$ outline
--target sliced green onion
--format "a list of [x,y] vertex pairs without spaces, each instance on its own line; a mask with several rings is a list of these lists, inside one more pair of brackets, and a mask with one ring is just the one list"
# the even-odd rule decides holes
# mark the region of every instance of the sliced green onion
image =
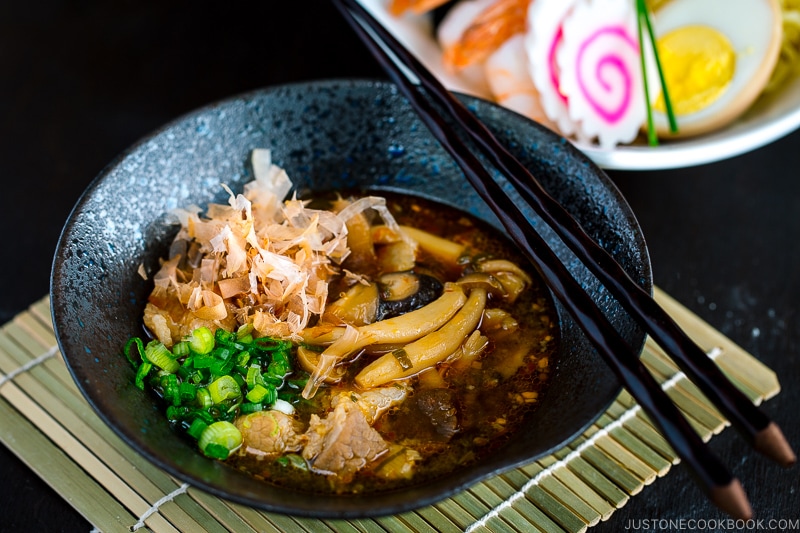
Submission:
[[187,433],[195,439],[198,440],[204,431],[209,425],[200,418],[196,418],[192,420],[192,421],[188,429],[187,428]]
[[208,457],[213,459],[224,460],[228,458],[230,451],[224,446],[213,443],[209,443],[202,451]]
[[207,409],[198,409],[191,414],[196,418],[201,420],[207,425],[209,425],[216,421],[215,416]]
[[260,384],[256,384],[246,395],[247,400],[254,403],[260,403],[264,401],[270,394],[270,389]]
[[227,361],[231,359],[234,353],[235,349],[229,347],[221,346],[213,349],[211,353],[216,359],[223,361]]
[[137,373],[135,379],[135,384],[138,389],[144,390],[144,381],[147,376],[153,367],[152,363],[145,361],[137,368]]
[[236,336],[237,340],[244,343],[249,344],[252,340],[252,333],[254,329],[253,323],[247,323],[242,325],[237,329]]
[[145,358],[159,368],[171,374],[175,373],[181,365],[174,358],[171,352],[167,349],[165,345],[159,341],[153,340],[146,345],[144,352]]
[[206,373],[205,375],[202,370],[196,370],[186,379],[196,385],[207,382],[209,378]]
[[227,375],[231,373],[235,365],[235,361],[231,356],[227,360],[217,359],[209,368],[209,370],[213,376],[220,376]]
[[175,344],[172,349],[172,352],[175,356],[177,358],[186,356],[190,354],[190,348],[189,343],[185,341],[182,341]]
[[208,386],[208,390],[214,404],[218,404],[227,400],[239,398],[242,396],[241,388],[234,378],[228,375],[225,375],[220,377]]
[[193,366],[197,369],[202,369],[209,368],[217,362],[217,359],[210,355],[206,354],[202,354],[197,356],[192,359]]
[[272,352],[279,350],[288,351],[291,347],[291,342],[267,337],[255,339],[252,345],[262,351],[267,352]]
[[240,410],[242,414],[247,414],[262,411],[264,407],[263,403],[253,403],[247,402],[240,405]]
[[273,354],[273,358],[269,365],[268,364],[267,373],[271,376],[283,379],[282,378],[290,372],[290,364],[287,356],[283,351]]
[[276,459],[276,463],[282,466],[287,467],[292,467],[304,471],[308,471],[308,465],[304,458],[297,454],[286,454]]
[[187,340],[192,351],[199,354],[206,354],[212,351],[215,345],[215,339],[214,335],[207,327],[203,326],[194,330],[186,340]]
[[159,377],[158,383],[162,390],[162,394],[165,401],[175,406],[181,405],[180,388],[176,375],[172,374],[164,374]]
[[237,341],[237,335],[233,333],[228,332],[222,329],[218,329],[215,334],[215,340],[218,346],[224,346],[224,347],[238,351],[245,350],[245,345]]
[[261,372],[261,366],[255,362],[248,367],[246,376],[245,381],[249,389],[253,388],[258,384],[265,384]]
[[196,390],[196,402],[199,407],[203,408],[207,408],[213,406],[213,401],[210,393],[207,388],[203,387],[198,387]]
[[218,421],[211,424],[202,432],[198,441],[198,445],[201,451],[206,455],[213,458],[225,460],[233,450],[234,451],[240,447],[243,439],[240,431],[236,426],[229,422],[225,421]]
[[285,380],[292,372],[292,342],[265,337],[253,339],[253,325],[240,326],[234,334],[218,328],[214,333],[207,327],[197,328],[181,342],[175,344],[171,351],[158,341],[153,341],[145,346],[140,338],[131,338],[124,347],[125,355],[136,370],[136,386],[142,390],[147,383],[160,395],[166,405],[166,417],[195,439],[206,456],[224,460],[241,444],[241,434],[231,423],[237,416],[264,410],[271,407],[288,414],[294,412],[293,404],[302,401],[298,395],[308,378],[307,374],[301,373],[300,380]]
[[187,381],[191,381],[192,376],[194,373],[190,364],[183,363],[177,371],[176,374],[181,380]]
[[236,357],[236,366],[242,369],[242,372],[246,372],[245,368],[246,369],[250,361],[251,357],[250,353],[246,351],[241,351]]
[[186,382],[181,382],[179,386],[179,395],[181,403],[185,403],[190,402],[196,399],[196,392],[197,388],[192,383]]
[[175,421],[182,420],[189,416],[192,411],[190,407],[184,406],[176,406],[172,405],[167,408],[166,413],[167,418],[171,421]]
[[299,390],[303,390],[306,385],[308,381],[309,377],[308,375],[304,376],[305,377],[294,379],[289,380],[286,382],[292,389]]
[[391,352],[392,356],[397,360],[403,370],[409,370],[413,365],[407,353],[404,349],[400,348]]
[[[134,338],[129,339],[124,348],[124,352],[126,357],[133,367],[138,369],[144,359],[144,348],[143,343],[141,339],[137,337],[132,337]],[[131,349],[134,345],[137,347],[138,353],[138,360],[135,360],[130,353]]]

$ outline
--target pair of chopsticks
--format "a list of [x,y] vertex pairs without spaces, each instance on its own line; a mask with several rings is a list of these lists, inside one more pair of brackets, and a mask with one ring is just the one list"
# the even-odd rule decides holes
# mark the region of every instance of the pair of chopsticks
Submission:
[[493,134],[366,10],[355,0],[332,0],[335,5],[437,139],[456,161],[473,187],[494,212],[512,238],[536,267],[555,295],[571,313],[588,338],[635,399],[651,417],[712,502],[733,517],[747,519],[753,515],[750,504],[740,483],[709,449],[640,361],[638,357],[526,219],[524,214],[462,140],[451,124],[455,122],[529,205],[559,236],[572,251],[685,373],[721,411],[756,450],[785,466],[795,464],[796,456],[779,427],[730,382],[712,360],[690,339],[645,290],[640,287],[607,252],[585,233],[579,224],[496,139]]

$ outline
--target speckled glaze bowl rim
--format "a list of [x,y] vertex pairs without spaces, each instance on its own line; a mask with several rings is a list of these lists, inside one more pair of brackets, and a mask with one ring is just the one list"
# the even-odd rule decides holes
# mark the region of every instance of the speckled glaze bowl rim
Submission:
[[[183,123],[234,102],[266,96],[277,91],[346,86],[359,87],[369,86],[394,89],[393,84],[381,80],[363,79],[330,79],[293,83],[261,88],[224,98],[195,109],[181,115],[141,138],[117,156],[97,174],[78,199],[68,217],[57,246],[52,265],[51,284],[51,298],[54,303],[59,300],[56,290],[56,279],[60,271],[58,254],[74,220],[75,215],[101,185],[108,174],[153,139]],[[319,513],[307,509],[289,510],[278,508],[260,499],[234,493],[189,474],[178,467],[152,454],[146,448],[136,450],[151,462],[176,477],[217,496],[274,512],[291,513],[300,516],[324,518],[351,518],[386,515],[412,510],[449,497],[493,475],[521,465],[522,461],[496,468],[481,471],[457,482],[449,483],[435,494],[411,502],[407,501],[379,508]],[[644,281],[648,289],[652,291],[652,272],[646,243],[629,205],[612,181],[585,155],[567,143],[563,149],[571,152],[571,156],[595,169],[596,177],[630,218],[638,238],[635,244],[641,256]],[[57,340],[71,374],[81,392],[93,409],[108,426],[125,441],[136,443],[138,439],[121,429],[115,421],[109,418],[82,385],[79,376],[70,364],[69,357],[58,333],[59,313],[53,304],[51,310]],[[571,436],[553,444],[542,452],[527,458],[525,462],[533,461],[561,448],[592,425],[613,402],[623,387],[618,384],[614,392],[607,397],[598,399],[598,408],[594,415],[575,428]],[[458,95],[470,101],[480,101],[482,105],[501,109],[504,114],[515,114],[510,111],[475,97]],[[531,127],[543,131],[554,140],[562,138],[525,118]],[[642,334],[640,346],[634,346],[638,353],[643,348],[645,339]]]

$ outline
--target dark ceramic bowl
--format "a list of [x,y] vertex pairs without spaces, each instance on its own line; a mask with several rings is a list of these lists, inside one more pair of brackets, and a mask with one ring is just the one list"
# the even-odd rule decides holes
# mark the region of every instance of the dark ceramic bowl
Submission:
[[[448,478],[397,492],[348,496],[312,496],[260,482],[221,463],[207,459],[171,429],[151,397],[134,388],[134,372],[120,351],[128,337],[141,334],[141,315],[152,284],[136,273],[141,264],[152,273],[166,252],[174,230],[164,224],[164,214],[173,207],[227,201],[221,181],[236,191],[252,178],[247,163],[252,148],[271,148],[275,162],[286,169],[299,191],[365,187],[408,192],[459,207],[497,226],[498,222],[391,84],[367,81],[330,81],[269,88],[220,102],[184,116],[131,147],[96,178],[74,208],[63,231],[53,263],[51,292],[54,322],[60,348],[78,386],[98,414],[130,445],[173,476],[225,498],[267,510],[305,516],[347,518],[403,512],[445,498],[488,476],[535,459],[558,449],[589,426],[617,396],[621,386],[569,317],[559,306],[562,346],[548,391],[524,427],[491,459],[456,472]],[[648,290],[652,284],[648,252],[638,224],[624,199],[603,172],[560,137],[515,114],[479,99],[463,99],[585,227]],[[537,226],[630,344],[641,349],[645,335],[542,223]]]

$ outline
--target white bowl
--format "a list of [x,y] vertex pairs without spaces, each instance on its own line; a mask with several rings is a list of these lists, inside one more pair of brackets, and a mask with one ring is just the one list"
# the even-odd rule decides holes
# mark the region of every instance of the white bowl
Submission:
[[[608,169],[635,170],[653,170],[686,167],[719,161],[753,150],[772,142],[800,127],[800,77],[796,76],[779,90],[758,100],[749,110],[730,125],[712,133],[690,138],[665,142],[654,148],[645,144],[621,145],[611,149],[601,149],[598,145],[574,141],[575,145],[599,166]],[[405,15],[401,17],[394,17],[385,10],[386,0],[359,0],[375,16],[451,90],[485,98],[489,96],[483,88],[467,80],[457,78],[445,72],[441,65],[441,50],[434,38],[432,23],[429,16]]]

